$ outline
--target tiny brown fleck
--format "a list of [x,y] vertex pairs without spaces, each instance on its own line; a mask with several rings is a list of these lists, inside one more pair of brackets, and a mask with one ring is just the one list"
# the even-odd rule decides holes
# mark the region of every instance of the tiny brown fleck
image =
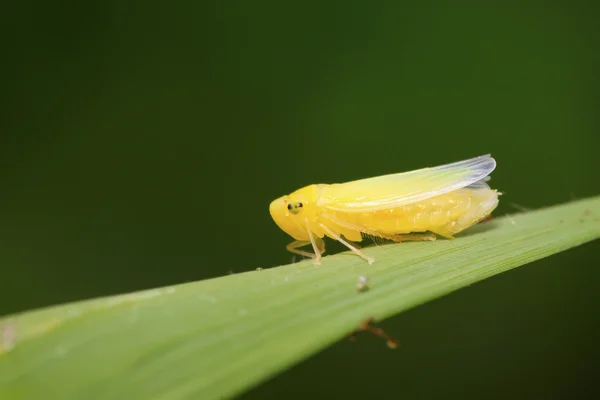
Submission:
[[350,334],[348,338],[351,341],[355,341],[357,333],[363,331],[371,332],[373,334],[386,340],[386,343],[389,348],[394,349],[398,346],[398,342],[394,339],[389,336],[383,329],[374,327],[372,324],[374,321],[374,317],[369,317],[361,322],[358,329],[357,329]]
[[493,218],[491,214],[488,214],[487,216],[483,218],[481,222],[484,223],[490,222],[489,221]]

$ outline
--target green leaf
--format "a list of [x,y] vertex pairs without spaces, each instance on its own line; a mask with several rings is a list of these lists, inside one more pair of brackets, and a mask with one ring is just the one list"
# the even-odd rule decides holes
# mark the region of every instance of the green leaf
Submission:
[[[365,252],[377,260],[372,266],[349,252],[326,257],[318,268],[310,260],[260,271],[253,271],[192,283],[91,300],[27,312],[0,319],[0,399],[101,399],[137,398],[176,399],[193,398],[210,399],[234,397],[345,337],[369,316],[380,320],[489,277],[600,237],[600,196],[563,205],[500,218],[475,226],[454,240],[382,245],[365,248]],[[355,285],[362,274],[369,278],[369,290],[358,292]]]

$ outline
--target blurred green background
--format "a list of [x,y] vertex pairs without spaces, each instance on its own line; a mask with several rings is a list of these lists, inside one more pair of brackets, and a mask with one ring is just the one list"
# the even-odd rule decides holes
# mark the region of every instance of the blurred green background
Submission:
[[[0,266],[0,315],[70,301],[208,278],[292,262],[284,246],[290,239],[269,219],[269,201],[307,184],[339,182],[445,163],[490,153],[499,161],[491,183],[505,194],[495,215],[518,212],[512,203],[532,209],[600,194],[598,147],[600,143],[600,7],[590,2],[322,2],[138,2],[132,1],[78,2],[37,0],[3,5],[2,114],[0,121]],[[493,278],[383,322],[383,326],[403,343],[397,351],[388,351],[383,341],[362,334],[355,343],[343,341],[248,393],[244,398],[365,398],[587,398],[600,394],[596,385],[600,330],[600,242],[595,242]]]

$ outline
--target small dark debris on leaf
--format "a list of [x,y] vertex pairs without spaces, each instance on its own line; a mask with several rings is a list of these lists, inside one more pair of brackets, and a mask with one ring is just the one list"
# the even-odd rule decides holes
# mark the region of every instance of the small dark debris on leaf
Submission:
[[389,348],[394,349],[398,346],[398,342],[394,339],[389,336],[383,329],[374,327],[372,324],[375,318],[371,317],[362,321],[358,329],[351,333],[348,338],[351,341],[355,341],[356,337],[359,332],[366,331],[371,333],[386,340],[386,343]]

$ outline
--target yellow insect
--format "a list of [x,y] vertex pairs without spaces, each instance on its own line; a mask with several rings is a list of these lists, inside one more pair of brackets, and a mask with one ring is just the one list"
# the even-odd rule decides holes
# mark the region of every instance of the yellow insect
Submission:
[[[353,242],[361,242],[366,235],[399,242],[410,240],[435,240],[436,235],[451,239],[456,234],[486,218],[497,207],[499,193],[488,186],[489,174],[496,168],[496,162],[489,154],[474,158],[440,166],[358,180],[340,184],[312,184],[275,200],[270,205],[270,214],[277,225],[296,240],[286,246],[289,252],[313,258],[318,265],[325,250],[323,238],[327,236],[340,242],[372,265],[374,259],[364,254]],[[298,249],[311,243],[314,253]]]

